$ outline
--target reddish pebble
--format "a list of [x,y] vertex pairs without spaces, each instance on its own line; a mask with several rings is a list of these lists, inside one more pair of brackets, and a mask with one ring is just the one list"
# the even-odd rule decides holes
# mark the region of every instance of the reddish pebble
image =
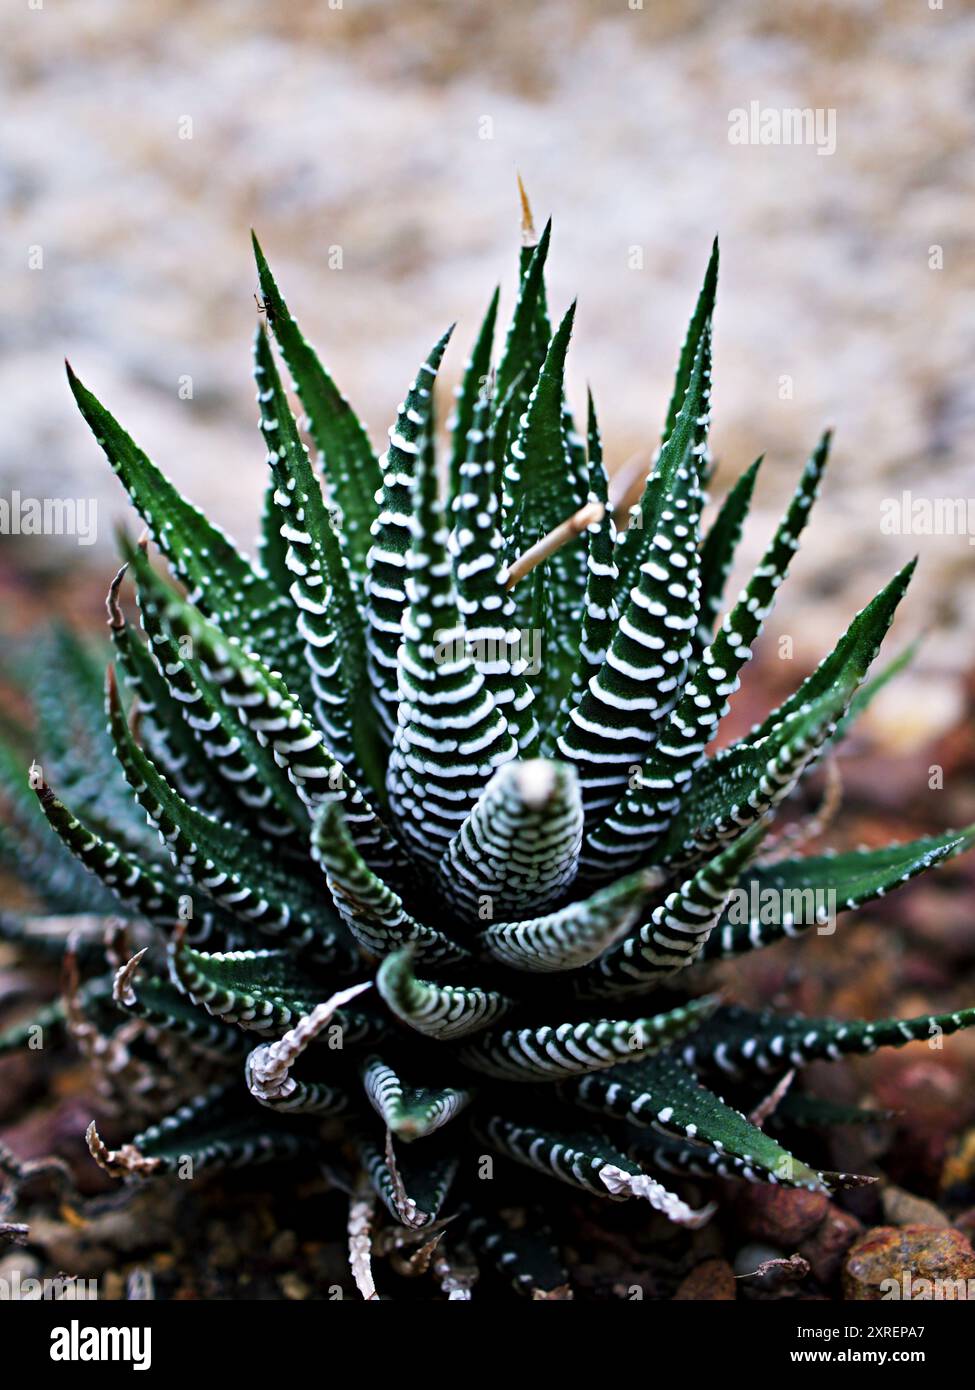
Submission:
[[736,1282],[732,1268],[726,1261],[719,1259],[708,1259],[695,1267],[681,1282],[674,1296],[674,1300],[701,1301],[734,1301],[736,1297]]
[[841,1270],[847,1250],[864,1228],[855,1216],[830,1205],[820,1226],[799,1245],[799,1252],[808,1262],[814,1276],[819,1283],[825,1285],[831,1284]]
[[843,1296],[849,1300],[876,1301],[899,1297],[955,1301],[958,1297],[958,1287],[953,1281],[966,1281],[965,1293],[975,1290],[975,1254],[969,1241],[958,1230],[915,1225],[902,1227],[883,1226],[872,1229],[854,1243],[848,1254],[843,1277]]
[[742,1193],[736,1206],[738,1221],[743,1231],[754,1240],[766,1241],[791,1252],[820,1226],[829,1208],[828,1198],[823,1194],[800,1189],[790,1189],[768,1185],[757,1185],[746,1188]]

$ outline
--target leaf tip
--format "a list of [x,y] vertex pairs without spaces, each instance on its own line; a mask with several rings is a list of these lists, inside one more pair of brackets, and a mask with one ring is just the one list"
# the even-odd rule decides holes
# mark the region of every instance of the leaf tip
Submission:
[[126,561],[119,569],[111,582],[106,599],[106,607],[109,625],[114,632],[121,632],[125,627],[125,618],[118,600],[118,593],[130,562]]

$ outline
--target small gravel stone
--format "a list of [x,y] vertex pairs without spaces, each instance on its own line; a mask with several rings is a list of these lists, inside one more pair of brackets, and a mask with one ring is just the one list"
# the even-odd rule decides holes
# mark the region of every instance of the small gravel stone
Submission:
[[831,1205],[819,1227],[798,1246],[799,1253],[808,1261],[813,1275],[820,1284],[829,1285],[840,1272],[848,1249],[863,1229],[861,1222],[853,1215]]
[[738,1220],[743,1232],[754,1240],[767,1242],[782,1247],[788,1252],[794,1251],[800,1241],[813,1233],[824,1219],[829,1206],[828,1198],[824,1194],[772,1186],[751,1186],[743,1192],[736,1206]]
[[724,1260],[715,1258],[706,1260],[696,1266],[681,1282],[674,1296],[674,1300],[711,1301],[732,1301],[736,1299],[737,1293],[733,1268]]
[[952,1224],[946,1215],[933,1203],[891,1184],[884,1188],[881,1197],[883,1213],[888,1222],[896,1226],[921,1225],[946,1228]]
[[957,1230],[918,1225],[901,1227],[884,1226],[871,1229],[851,1247],[843,1274],[843,1296],[849,1300],[879,1301],[901,1290],[900,1297],[923,1298],[939,1298],[953,1302],[957,1297],[957,1288],[950,1287],[951,1280],[975,1280],[975,1254],[969,1241]]

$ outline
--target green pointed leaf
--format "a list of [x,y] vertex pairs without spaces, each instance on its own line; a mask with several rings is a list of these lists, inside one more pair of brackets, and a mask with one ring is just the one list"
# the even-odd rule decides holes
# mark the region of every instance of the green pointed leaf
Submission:
[[100,880],[125,908],[160,925],[169,925],[181,916],[179,896],[171,890],[164,877],[155,864],[138,860],[123,852],[115,843],[103,839],[90,827],[81,822],[45,783],[36,787],[37,800],[51,828],[86,870]]
[[323,798],[338,795],[346,801],[351,833],[373,867],[404,871],[404,859],[394,839],[364,798],[348,772],[332,754],[279,673],[272,670],[255,654],[227,637],[163,585],[139,550],[130,556],[141,589],[157,597],[165,624],[180,634],[180,640],[188,640],[205,676],[220,692],[221,699],[272,752],[276,764],[283,769],[310,813]]
[[[550,344],[507,459],[504,475],[506,553],[509,564],[583,507],[587,496],[573,465],[566,436],[563,405],[565,361],[576,309],[571,305]],[[543,630],[543,657],[541,673],[532,682],[542,729],[554,718],[569,692],[578,661],[577,646],[587,583],[587,548],[578,541],[562,547],[537,567],[531,585],[524,582],[515,589],[515,626],[522,631],[533,629],[534,593],[540,585],[545,591],[546,619]]]
[[336,800],[325,800],[317,811],[312,830],[312,855],[323,871],[336,908],[355,939],[364,950],[381,959],[409,944],[425,963],[453,964],[465,959],[468,953],[437,930],[420,923],[407,912],[400,896],[368,867],[353,843],[341,803]]
[[555,1131],[530,1122],[522,1124],[494,1114],[478,1126],[478,1133],[507,1157],[590,1193],[619,1200],[634,1196],[644,1198],[676,1223],[691,1227],[703,1225],[713,1213],[713,1206],[695,1211],[637,1165],[602,1134],[579,1131]]
[[621,1118],[639,1126],[650,1126],[666,1134],[715,1147],[719,1152],[741,1159],[746,1166],[741,1176],[774,1182],[785,1178],[789,1185],[825,1189],[821,1176],[795,1157],[743,1115],[699,1083],[695,1076],[677,1059],[664,1055],[567,1082],[562,1089],[565,1097],[598,1114]]
[[717,516],[707,532],[702,543],[700,572],[701,588],[700,619],[695,641],[698,657],[710,642],[716,618],[720,610],[726,581],[731,569],[751,503],[758,473],[765,456],[760,456],[737,480],[724,499]]
[[449,503],[453,504],[463,491],[461,477],[462,465],[468,456],[469,434],[474,422],[478,402],[484,396],[486,383],[489,376],[500,293],[499,287],[493,294],[470,355],[465,364],[461,384],[457,391],[455,411],[449,424],[452,440],[448,493]]
[[573,679],[573,704],[577,703],[592,678],[601,671],[620,616],[616,595],[619,573],[615,558],[617,539],[616,526],[609,503],[608,482],[603,463],[602,443],[591,392],[588,401],[587,502],[602,505],[603,517],[587,528],[587,575],[577,669]]
[[454,1118],[470,1101],[472,1094],[470,1090],[454,1087],[416,1087],[406,1084],[396,1070],[379,1056],[372,1055],[363,1064],[363,1081],[369,1101],[388,1129],[401,1141],[410,1142],[434,1132]]
[[640,920],[659,891],[659,878],[651,872],[638,871],[560,909],[537,918],[496,924],[484,930],[480,939],[485,949],[498,961],[514,969],[536,973],[545,973],[575,970],[594,961]]
[[254,365],[263,434],[268,448],[268,462],[277,485],[274,495],[282,536],[287,544],[286,564],[293,578],[288,590],[296,607],[297,628],[303,640],[313,698],[312,711],[335,756],[346,765],[353,765],[353,692],[361,685],[365,667],[364,637],[348,565],[284,392],[265,332],[259,329],[255,338]]
[[447,848],[441,869],[449,894],[471,920],[475,920],[489,899],[493,917],[528,916],[563,896],[575,877],[583,828],[583,810],[575,770],[568,765],[536,759],[525,762],[509,762],[499,769]]
[[503,447],[495,436],[506,429],[507,413],[503,409],[491,424],[492,406],[491,396],[486,390],[476,404],[458,474],[459,491],[454,495],[449,545],[452,558],[458,611],[463,624],[466,649],[498,707],[504,714],[521,756],[527,756],[537,742],[538,732],[533,706],[533,692],[525,673],[529,663],[522,652],[523,642],[511,640],[515,621],[515,601],[505,586],[504,540],[497,525],[496,453]]
[[536,380],[533,384],[518,436],[509,452],[503,479],[506,497],[504,530],[508,541],[510,558],[514,559],[581,506],[584,498],[576,492],[566,466],[566,443],[563,428],[564,377],[566,357],[573,326],[576,307],[574,303],[568,309],[550,343]]
[[263,1163],[279,1163],[313,1151],[319,1141],[314,1128],[290,1129],[274,1123],[257,1111],[241,1111],[239,1099],[222,1084],[209,1090],[136,1136],[119,1151],[111,1151],[101,1142],[93,1121],[88,1132],[89,1147],[98,1164],[117,1177],[144,1177],[171,1172],[183,1177],[217,1169],[247,1167]]
[[761,821],[696,871],[654,909],[647,922],[605,953],[577,979],[577,992],[583,997],[619,997],[633,992],[642,993],[654,984],[695,963],[722,914],[744,865],[753,857],[767,828]]
[[[536,249],[540,240],[537,234],[527,196],[519,180],[519,184],[522,203],[522,235],[519,253],[519,288],[523,285],[532,268]],[[543,264],[534,303],[532,334],[535,350],[539,354],[536,364],[540,363],[552,334]],[[550,236],[550,226],[542,231],[548,231]]]
[[[140,732],[146,749],[184,798],[213,814],[231,816],[235,799],[230,785],[215,773],[208,757],[201,756],[202,744],[178,698],[173,697],[171,685],[158,665],[159,650],[154,660],[149,647],[132,630],[126,621],[118,600],[118,589],[127,570],[126,564],[115,577],[109,594],[110,630],[116,657],[127,690],[137,704]],[[113,749],[112,781],[119,782]],[[103,697],[100,681],[100,711],[104,726]],[[163,660],[172,662],[171,653],[167,650]],[[165,634],[159,631],[160,642],[166,644]]]
[[[193,769],[209,786],[215,778],[223,783],[223,796],[204,796],[199,808],[218,819],[243,817],[254,832],[281,839],[296,838],[307,827],[307,816],[300,799],[270,751],[222,697],[220,688],[210,677],[196,654],[193,639],[193,611],[168,589],[156,575],[141,549],[130,551],[142,623],[149,641],[148,658],[165,693],[153,693],[154,707],[182,719],[191,737],[191,749],[179,760],[172,783],[183,799],[197,805],[190,792],[183,792],[181,784],[193,785]],[[132,664],[136,645],[130,642],[124,654]],[[165,741],[168,752],[176,742],[172,734]]]
[[417,977],[413,971],[411,950],[407,948],[385,956],[375,979],[379,992],[393,1014],[403,1023],[428,1037],[442,1040],[458,1038],[485,1028],[509,1011],[512,1002],[499,992],[474,986],[440,985]]
[[[788,1188],[813,1186],[806,1179],[794,1180],[790,1175],[793,1167],[801,1174],[807,1170],[794,1159],[792,1165],[784,1161],[779,1172],[773,1175],[759,1169],[749,1160],[699,1143],[646,1132],[628,1144],[627,1153],[632,1161],[650,1168],[656,1173],[672,1175],[679,1178],[722,1179],[777,1185]],[[844,1185],[861,1186],[862,1179],[846,1183],[840,1180],[845,1175],[822,1173],[822,1183],[813,1189],[833,1191]]]
[[277,651],[277,617],[286,604],[222,530],[210,523],[198,509],[187,501],[140,449],[68,367],[69,384],[82,413],[139,514],[175,572],[191,592],[191,600],[227,632],[268,651]]
[[835,930],[835,914],[879,898],[905,882],[971,848],[975,841],[974,826],[879,849],[785,860],[767,865],[754,865],[743,874],[736,888],[743,900],[711,936],[702,953],[704,959],[730,958],[785,937],[797,937],[813,926],[823,935]]
[[274,860],[266,845],[243,832],[242,827],[226,825],[189,804],[176,792],[134,739],[128,727],[110,668],[109,719],[118,757],[125,776],[179,873],[208,897],[258,931],[286,938],[297,946],[314,941],[316,951],[327,957],[341,956],[346,948],[333,914],[317,898],[312,888]]
[[714,239],[705,277],[681,350],[673,390],[666,417],[662,439],[663,443],[672,435],[690,383],[696,351],[702,334],[711,321],[714,309],[719,267],[719,250],[717,237]]
[[659,1014],[633,1019],[591,1019],[578,1023],[563,1023],[555,1026],[501,1027],[492,1029],[464,1047],[460,1055],[463,1062],[475,1070],[502,1080],[521,1082],[550,1081],[603,1069],[622,1061],[632,1061],[656,1051],[693,1030],[701,1017],[713,1011],[715,1000],[704,998]]
[[674,434],[662,454],[642,511],[636,513],[642,526],[649,526],[637,563],[633,588],[628,587],[626,559],[640,542],[631,539],[640,530],[633,519],[629,551],[617,545],[622,594],[630,594],[601,670],[593,677],[558,740],[559,754],[578,765],[589,823],[594,823],[612,808],[651,747],[663,722],[679,699],[689,666],[699,598],[698,551],[701,504],[698,446],[692,441],[704,399],[706,340],[701,345],[688,395]]
[[686,1065],[740,1079],[785,1072],[817,1060],[835,1060],[844,1056],[872,1053],[882,1046],[900,1047],[911,1041],[939,1038],[975,1025],[975,1007],[938,1014],[926,1014],[907,1019],[887,1019],[875,1022],[777,1015],[771,1012],[755,1013],[736,1007],[718,1009],[683,1045],[681,1052]]
[[[297,962],[291,952],[265,949],[224,952],[205,952],[189,947],[179,933],[169,944],[170,972],[174,982],[186,997],[222,1022],[264,1035],[277,1035],[293,1027],[314,1010],[330,991]],[[358,1007],[338,1009],[333,1016],[333,1031],[321,1043],[333,1051],[370,1039],[377,1040],[383,1033],[381,1017]]]
[[785,577],[818,491],[828,457],[830,437],[827,433],[809,460],[785,516],[754,574],[703,653],[640,772],[639,776],[602,823],[591,832],[582,855],[586,873],[592,878],[629,867],[647,857],[677,811],[694,774],[706,761],[706,750],[728,708],[728,699],[739,686],[738,673],[752,655],[752,648]]
[[406,578],[409,553],[413,543],[414,521],[414,481],[420,459],[426,454],[430,473],[435,472],[432,457],[433,395],[437,373],[453,328],[440,337],[412,382],[389,435],[389,446],[381,461],[383,478],[378,513],[371,527],[372,542],[367,555],[367,643],[369,682],[375,707],[390,743],[396,730],[399,701],[398,656],[407,604]]
[[[544,270],[551,238],[551,222],[549,220],[538,243],[526,257],[517,300],[497,371],[496,400],[503,402],[520,377],[519,395],[526,399],[531,386],[537,379],[544,358],[547,337],[539,341],[540,305],[544,305]],[[515,419],[521,414],[521,406],[516,406]]]
[[359,1142],[360,1161],[378,1195],[396,1221],[411,1229],[422,1229],[435,1221],[441,1210],[457,1169],[457,1159],[451,1152],[441,1149],[431,1154],[430,1145],[424,1145],[420,1153],[403,1157],[397,1155],[391,1141],[384,1147],[369,1133],[361,1136]]
[[770,716],[767,734],[751,736],[708,761],[699,769],[654,856],[659,866],[692,863],[760,818],[791,792],[805,770],[827,746],[877,652],[914,570],[913,562],[904,567],[857,616],[833,652],[780,709],[781,717]]
[[308,420],[308,427],[317,449],[328,499],[341,518],[337,531],[354,576],[364,573],[365,560],[370,544],[370,527],[376,513],[375,495],[381,484],[381,470],[366,431],[300,331],[278,289],[255,237],[254,249],[268,320],[289,370]]
[[505,719],[468,653],[447,546],[447,530],[437,494],[437,481],[433,457],[424,449],[417,460],[413,489],[413,539],[407,555],[409,605],[404,615],[402,648],[398,658],[400,704],[398,721],[387,774],[389,802],[399,831],[417,857],[432,868],[473,807],[495,768],[514,757],[517,751]]
[[695,350],[679,410],[649,474],[641,499],[630,508],[627,526],[620,534],[616,549],[616,560],[619,570],[617,595],[621,609],[625,611],[632,591],[640,583],[641,567],[646,561],[660,527],[661,515],[682,471],[688,474],[699,490],[703,481],[702,464],[706,457],[711,385],[711,330],[708,316],[695,343]]

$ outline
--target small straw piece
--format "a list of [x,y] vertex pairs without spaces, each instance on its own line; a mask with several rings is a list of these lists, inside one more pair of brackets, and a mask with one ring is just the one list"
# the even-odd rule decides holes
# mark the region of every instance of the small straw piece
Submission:
[[534,247],[538,240],[534,224],[532,210],[525,187],[519,173],[517,179],[522,211],[522,244],[526,247]]
[[604,505],[598,501],[587,504],[524,552],[510,567],[505,584],[506,589],[510,590],[536,567],[590,526],[601,522],[605,513]]

